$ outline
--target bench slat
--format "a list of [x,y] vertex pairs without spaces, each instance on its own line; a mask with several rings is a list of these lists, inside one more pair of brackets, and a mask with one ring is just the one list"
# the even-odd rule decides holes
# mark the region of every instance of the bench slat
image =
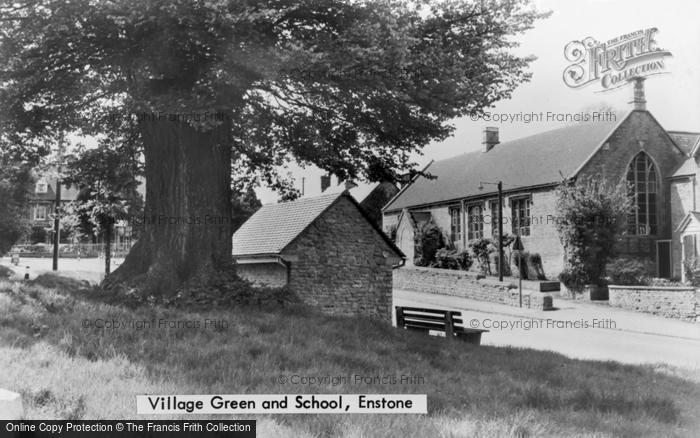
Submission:
[[[446,318],[440,318],[428,316],[420,315],[413,315],[404,313],[404,319],[408,321],[409,320],[424,321],[435,322],[439,322],[444,324]],[[462,323],[462,318],[453,318],[453,323],[457,324]]]
[[[419,312],[431,314],[436,314],[443,315],[447,313],[448,311],[439,309],[418,308],[408,307],[402,307],[405,313]],[[449,311],[452,314],[456,316],[457,315],[461,315],[461,311]]]
[[397,327],[405,329],[427,332],[433,331],[445,333],[445,337],[449,339],[460,338],[468,342],[476,345],[480,345],[481,334],[489,331],[484,329],[476,329],[463,326],[462,316],[460,311],[452,311],[437,309],[416,308],[396,306],[396,317]]

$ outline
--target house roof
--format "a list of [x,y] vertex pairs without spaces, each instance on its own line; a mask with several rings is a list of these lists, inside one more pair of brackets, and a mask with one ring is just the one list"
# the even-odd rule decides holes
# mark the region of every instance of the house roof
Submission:
[[689,211],[687,214],[678,226],[675,232],[682,233],[689,229],[692,223],[696,228],[700,228],[700,212],[696,211]]
[[602,145],[614,131],[631,113],[619,121],[599,122],[573,125],[498,144],[487,152],[476,151],[432,163],[425,171],[438,178],[432,179],[420,177],[388,203],[383,211],[395,211],[405,208],[462,199],[473,196],[486,195],[497,192],[495,185],[484,185],[485,190],[479,190],[480,182],[493,182],[501,180],[505,189],[521,188],[553,184],[576,175],[580,169]]
[[[55,190],[57,178],[53,177],[43,177],[43,181],[47,183],[47,191],[43,193],[36,192],[36,183],[30,195],[30,200],[41,201],[55,201]],[[61,183],[61,201],[75,201],[80,193],[76,186],[68,186]]]
[[368,222],[400,257],[405,257],[401,251],[366,215],[357,202],[346,190],[342,192],[326,194],[311,198],[303,198],[293,201],[264,205],[233,234],[232,256],[252,256],[280,254],[287,246],[319,217],[341,198],[345,197],[351,201]]
[[672,175],[671,178],[682,177],[684,176],[695,175],[698,169],[698,167],[693,157],[691,157],[686,159]]
[[668,131],[670,136],[676,144],[678,146],[688,155],[694,154],[697,150],[700,143],[700,133],[693,132],[679,131]]

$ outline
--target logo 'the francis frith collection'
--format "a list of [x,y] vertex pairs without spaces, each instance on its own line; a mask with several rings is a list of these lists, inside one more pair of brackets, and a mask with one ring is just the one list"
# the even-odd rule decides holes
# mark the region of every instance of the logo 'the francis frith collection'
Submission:
[[628,80],[634,77],[643,77],[666,72],[665,57],[672,56],[669,51],[658,47],[655,38],[658,28],[649,28],[622,35],[604,42],[600,42],[591,37],[572,41],[565,46],[564,54],[567,61],[572,63],[565,68],[563,75],[563,79],[566,85],[572,88],[578,88],[595,83],[599,83],[603,91],[614,89],[626,84]]

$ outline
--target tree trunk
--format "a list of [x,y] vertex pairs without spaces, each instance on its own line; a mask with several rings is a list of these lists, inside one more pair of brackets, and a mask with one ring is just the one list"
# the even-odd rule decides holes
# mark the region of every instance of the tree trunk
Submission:
[[142,231],[138,240],[121,266],[105,279],[104,287],[110,289],[116,286],[123,285],[149,295],[169,296],[174,294],[182,283],[198,273],[212,271],[231,262],[231,176],[230,121],[226,120],[219,126],[207,132],[199,131],[185,123],[166,120],[147,120],[140,123],[140,128],[145,148],[146,200]]

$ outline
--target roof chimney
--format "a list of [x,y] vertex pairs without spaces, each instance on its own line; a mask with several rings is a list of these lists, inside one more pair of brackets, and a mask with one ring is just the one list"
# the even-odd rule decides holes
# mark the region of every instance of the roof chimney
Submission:
[[321,192],[324,192],[330,187],[331,183],[331,176],[329,175],[322,175],[321,178]]
[[629,103],[633,103],[634,110],[646,111],[646,103],[644,85],[645,77],[634,77],[629,79],[629,82],[632,82],[634,87],[633,90],[633,100]]
[[487,152],[491,150],[495,145],[499,144],[499,127],[486,127],[483,131],[483,138],[482,142],[483,148],[483,152]]

